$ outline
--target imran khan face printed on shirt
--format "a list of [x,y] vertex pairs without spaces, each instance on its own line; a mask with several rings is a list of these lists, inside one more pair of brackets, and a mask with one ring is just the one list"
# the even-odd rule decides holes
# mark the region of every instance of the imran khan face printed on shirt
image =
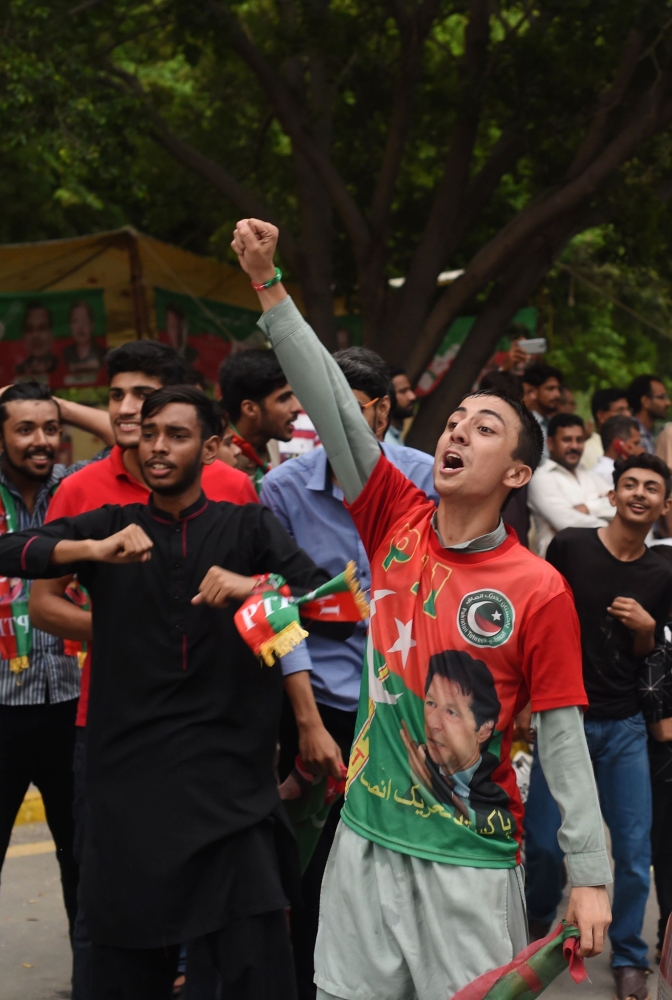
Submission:
[[499,713],[500,707],[490,671],[482,661],[472,659],[466,652],[448,651],[432,657],[427,679],[424,712],[426,746],[428,756],[445,774],[450,775],[467,770],[480,760],[482,746],[492,735]]
[[444,432],[439,440],[435,454],[434,477],[435,489],[442,500],[474,502],[485,501],[498,491],[503,501],[510,490],[524,486],[531,479],[532,471],[522,460],[511,457],[518,446],[521,427],[520,418],[514,409],[501,397],[480,395],[465,397],[449,419]]
[[175,496],[187,491],[201,475],[202,466],[215,460],[221,438],[213,436],[204,440],[202,428],[195,407],[187,403],[172,402],[143,421],[138,455],[143,475],[151,490],[164,496]]
[[60,442],[61,430],[59,410],[57,404],[51,400],[17,399],[5,403],[7,417],[3,424],[0,443],[4,465],[29,480],[41,482],[49,479],[55,462]]

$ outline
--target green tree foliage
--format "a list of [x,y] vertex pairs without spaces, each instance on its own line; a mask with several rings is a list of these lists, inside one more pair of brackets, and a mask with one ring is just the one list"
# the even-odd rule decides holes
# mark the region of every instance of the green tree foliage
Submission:
[[[605,244],[598,277],[629,295],[647,273],[651,290],[668,277],[670,121],[672,117],[672,71],[669,0],[548,0],[536,5],[525,0],[206,0],[198,4],[175,0],[52,0],[7,0],[0,40],[0,121],[7,156],[18,164],[35,154],[33,205],[50,184],[55,196],[36,229],[46,232],[127,221],[184,245],[225,255],[232,226],[239,215],[268,218],[280,224],[283,267],[300,283],[311,321],[327,344],[333,344],[332,298],[335,291],[362,315],[368,343],[418,375],[453,318],[465,311],[479,315],[442,391],[431,396],[413,430],[419,444],[435,435],[455,397],[468,386],[517,308],[533,296],[555,261],[577,234],[599,226],[614,234]],[[553,349],[571,352],[582,328],[592,338],[590,378],[601,378],[598,340],[614,354],[630,351],[629,334],[596,303],[590,317],[581,292],[572,316],[555,318],[567,341]],[[445,290],[435,286],[438,272],[462,267],[465,275]],[[20,233],[22,220],[12,211],[4,227]],[[624,278],[608,272],[609,247],[624,251],[610,262]],[[406,275],[403,289],[392,292],[386,280]],[[567,278],[563,271],[549,279],[549,293]],[[6,188],[26,192],[27,180],[19,177]]]

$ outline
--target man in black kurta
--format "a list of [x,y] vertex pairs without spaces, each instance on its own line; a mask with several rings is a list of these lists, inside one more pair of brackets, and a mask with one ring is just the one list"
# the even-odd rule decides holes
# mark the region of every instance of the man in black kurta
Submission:
[[[200,466],[190,490],[167,493],[166,466],[179,487],[190,476],[183,443],[170,444],[171,427],[202,435],[204,454],[211,436],[195,406],[170,400],[193,389],[158,390],[144,406],[143,425],[158,441],[141,442],[140,458],[154,492],[149,505],[110,506],[0,539],[0,574],[28,577],[60,576],[73,570],[91,595],[93,611],[93,656],[89,712],[87,786],[90,814],[83,869],[85,901],[94,948],[94,997],[148,1000],[168,996],[177,944],[207,935],[221,970],[223,995],[258,999],[294,997],[293,973],[284,915],[288,902],[281,871],[285,830],[274,774],[274,760],[282,697],[280,666],[262,667],[239,636],[232,617],[238,604],[223,606],[212,566],[225,568],[234,584],[228,596],[245,597],[256,573],[279,572],[294,588],[311,589],[327,579],[263,506],[209,502],[200,490]],[[145,555],[133,554],[123,539],[146,537]],[[148,404],[170,397],[157,414]],[[109,536],[126,530],[116,548]],[[198,408],[212,405],[199,393]]]

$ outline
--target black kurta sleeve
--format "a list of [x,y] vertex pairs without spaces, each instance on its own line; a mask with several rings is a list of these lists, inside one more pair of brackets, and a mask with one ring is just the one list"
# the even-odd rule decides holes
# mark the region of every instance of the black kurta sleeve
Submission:
[[33,578],[57,578],[74,571],[75,567],[60,565],[50,565],[51,554],[57,543],[63,540],[103,539],[118,529],[113,524],[115,512],[120,508],[109,505],[73,518],[61,518],[40,527],[6,534],[0,537],[0,574],[11,577]]

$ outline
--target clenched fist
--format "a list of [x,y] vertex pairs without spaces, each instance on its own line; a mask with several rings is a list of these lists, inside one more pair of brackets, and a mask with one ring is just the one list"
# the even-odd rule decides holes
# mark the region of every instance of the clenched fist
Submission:
[[273,261],[278,239],[278,229],[272,224],[255,219],[243,219],[238,222],[233,235],[231,246],[238,256],[242,268],[250,277],[253,282],[260,284],[272,279],[275,275],[275,269]]

